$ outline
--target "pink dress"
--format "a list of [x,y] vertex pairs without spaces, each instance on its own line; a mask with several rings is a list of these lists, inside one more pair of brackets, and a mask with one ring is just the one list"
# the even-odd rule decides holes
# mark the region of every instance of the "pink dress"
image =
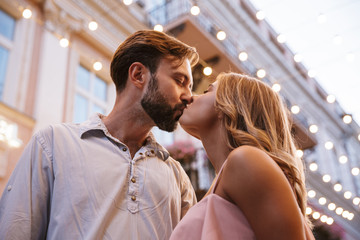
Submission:
[[170,240],[214,240],[231,240],[235,239],[246,240],[255,239],[254,233],[245,217],[239,208],[234,204],[214,193],[218,180],[226,161],[225,161],[219,173],[211,193],[190,209],[185,216],[179,223],[174,230],[170,238]]

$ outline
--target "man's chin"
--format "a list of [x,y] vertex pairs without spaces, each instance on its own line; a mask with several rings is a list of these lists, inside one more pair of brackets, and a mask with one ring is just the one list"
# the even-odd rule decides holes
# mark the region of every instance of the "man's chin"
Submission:
[[168,132],[174,132],[172,131],[176,130],[176,129],[178,125],[178,121],[177,121],[171,125],[164,125],[160,124],[158,125],[157,123],[157,127],[162,130]]

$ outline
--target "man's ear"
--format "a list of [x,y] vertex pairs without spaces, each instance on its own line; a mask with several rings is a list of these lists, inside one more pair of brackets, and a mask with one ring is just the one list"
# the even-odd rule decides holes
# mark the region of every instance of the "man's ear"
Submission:
[[129,81],[137,87],[139,88],[143,88],[144,87],[146,82],[145,79],[146,73],[148,70],[142,63],[138,62],[135,62],[131,64],[129,68],[128,75]]

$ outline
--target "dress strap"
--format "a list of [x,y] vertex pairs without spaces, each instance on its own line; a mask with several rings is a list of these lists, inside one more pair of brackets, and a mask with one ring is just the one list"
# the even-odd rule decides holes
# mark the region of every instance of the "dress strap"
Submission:
[[221,168],[218,173],[216,177],[215,182],[211,191],[211,193],[214,193],[217,186],[220,178],[221,176],[222,171],[227,161],[227,158],[222,165]]

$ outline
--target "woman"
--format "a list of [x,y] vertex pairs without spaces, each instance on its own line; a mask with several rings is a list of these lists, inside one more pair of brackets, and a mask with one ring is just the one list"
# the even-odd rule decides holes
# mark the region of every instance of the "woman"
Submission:
[[194,101],[185,111],[180,120],[180,124],[188,133],[201,140],[209,158],[216,171],[217,176],[207,196],[192,208],[174,230],[170,240],[187,239],[272,239],[281,240],[314,239],[310,229],[305,212],[307,202],[302,161],[294,155],[296,150],[291,133],[291,127],[286,110],[278,94],[273,91],[270,87],[258,80],[244,75],[233,73],[223,73],[218,76],[216,82],[210,85],[203,95],[194,97]]

